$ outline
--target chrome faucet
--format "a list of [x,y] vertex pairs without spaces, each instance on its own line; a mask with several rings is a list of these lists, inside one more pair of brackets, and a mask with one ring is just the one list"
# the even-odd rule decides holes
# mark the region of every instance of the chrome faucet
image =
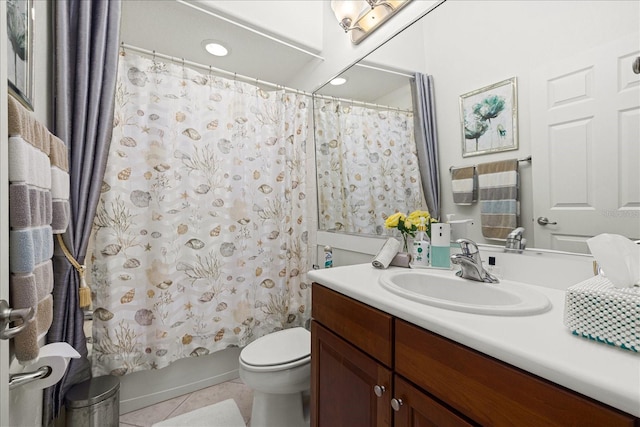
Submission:
[[456,273],[457,276],[468,279],[482,282],[495,283],[500,282],[497,278],[489,273],[483,268],[479,250],[475,242],[464,238],[456,240],[456,243],[460,244],[462,252],[458,254],[453,254],[450,258],[452,263],[455,264],[460,265],[461,270]]
[[526,239],[523,238],[524,228],[522,227],[518,227],[509,233],[507,237],[504,250],[507,252],[515,252],[522,253],[526,246]]

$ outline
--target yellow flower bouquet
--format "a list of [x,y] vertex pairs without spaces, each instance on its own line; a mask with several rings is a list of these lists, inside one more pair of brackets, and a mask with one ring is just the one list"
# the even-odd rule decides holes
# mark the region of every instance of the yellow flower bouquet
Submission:
[[415,237],[416,232],[421,222],[420,218],[425,218],[426,233],[430,238],[431,234],[431,224],[438,221],[431,217],[429,211],[417,210],[407,215],[401,212],[397,212],[391,215],[386,219],[384,224],[386,228],[397,228],[400,232],[403,238],[404,244],[403,248],[405,252],[408,252],[408,237]]

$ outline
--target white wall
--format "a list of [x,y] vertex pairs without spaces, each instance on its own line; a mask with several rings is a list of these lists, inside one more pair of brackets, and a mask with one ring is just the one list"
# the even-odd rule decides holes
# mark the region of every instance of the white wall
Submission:
[[[548,63],[614,40],[638,30],[640,26],[640,1],[462,1],[449,1],[424,18],[425,49],[427,61],[426,72],[434,76],[436,109],[440,156],[442,207],[444,213],[455,213],[457,218],[475,218],[476,225],[470,237],[479,242],[485,242],[481,235],[479,205],[459,206],[453,204],[449,166],[462,166],[517,157],[522,158],[531,154],[530,123],[530,77],[533,70]],[[459,95],[514,76],[518,78],[519,150],[462,159]],[[533,235],[532,165],[521,162],[521,223],[527,230],[525,234],[530,246],[534,246]]]
[[196,0],[195,3],[200,3],[206,7],[222,11],[229,17],[242,22],[254,28],[261,28],[266,32],[283,38],[290,42],[310,48],[318,52],[323,49],[322,30],[324,24],[322,11],[325,6],[325,2],[319,1],[299,1],[294,4],[289,0],[236,0],[232,1],[224,0]]
[[352,44],[349,37],[339,26],[327,1],[323,2],[323,20],[325,24],[323,28],[323,49],[321,53],[325,60],[319,64],[312,64],[300,71],[299,78],[292,81],[290,86],[307,91],[314,91],[339,74],[347,68],[373,51],[385,41],[389,39],[415,20],[439,4],[442,0],[414,0],[406,5],[398,14],[375,31],[357,45]]

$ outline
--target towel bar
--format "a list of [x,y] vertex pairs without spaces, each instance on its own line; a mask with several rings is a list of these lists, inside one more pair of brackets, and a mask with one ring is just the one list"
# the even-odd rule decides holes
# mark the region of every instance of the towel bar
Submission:
[[45,378],[50,375],[52,371],[51,367],[47,366],[41,366],[38,370],[30,372],[19,373],[10,375],[9,385],[9,389],[11,390],[20,386],[34,381],[40,379]]
[[[518,159],[518,162],[532,162],[532,156],[528,156],[520,159]],[[454,168],[454,166],[450,166],[449,171],[451,172]],[[471,166],[470,164],[469,166]],[[464,167],[466,167],[465,165]]]

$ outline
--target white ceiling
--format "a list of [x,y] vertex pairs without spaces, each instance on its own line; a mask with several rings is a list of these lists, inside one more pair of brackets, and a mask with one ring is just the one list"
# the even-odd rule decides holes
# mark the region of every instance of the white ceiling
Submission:
[[[315,57],[280,43],[180,2],[172,1],[127,0],[122,2],[121,42],[148,50],[172,56],[178,60],[182,59],[210,66],[265,81],[286,86],[293,76],[307,65],[320,60]],[[230,55],[221,58],[212,56],[205,51],[201,44],[204,39],[213,39],[221,41],[230,51]]]
[[[247,14],[242,19],[243,5],[250,6],[251,1],[193,1],[189,2],[169,0],[124,0],[122,4],[121,39],[123,43],[174,57],[178,61],[182,59],[235,73],[262,81],[290,87],[290,82],[306,69],[320,63],[318,41],[323,37],[298,36],[298,40],[285,38],[283,31],[277,31],[278,22],[292,17],[279,13],[267,16],[259,10],[247,9]],[[348,84],[340,87],[324,87],[321,92],[337,97],[372,102],[408,84],[408,77],[360,67],[352,67],[345,72],[349,80]],[[213,39],[223,42],[230,51],[230,55],[221,58],[212,56],[205,51],[201,44],[204,39]],[[318,7],[329,7],[329,1],[303,1],[305,9],[297,9],[295,13],[318,14]],[[379,68],[385,61],[384,46],[372,55],[368,63]],[[291,1],[257,2],[261,4],[271,4],[271,8],[292,5]],[[320,25],[306,25],[315,31],[322,31],[322,16],[315,16],[316,21],[320,19]],[[221,5],[225,6],[236,5],[224,12],[214,7]],[[409,70],[382,65],[384,67],[411,74]],[[290,31],[294,39],[304,28]],[[256,23],[261,15],[266,17],[262,26]]]

